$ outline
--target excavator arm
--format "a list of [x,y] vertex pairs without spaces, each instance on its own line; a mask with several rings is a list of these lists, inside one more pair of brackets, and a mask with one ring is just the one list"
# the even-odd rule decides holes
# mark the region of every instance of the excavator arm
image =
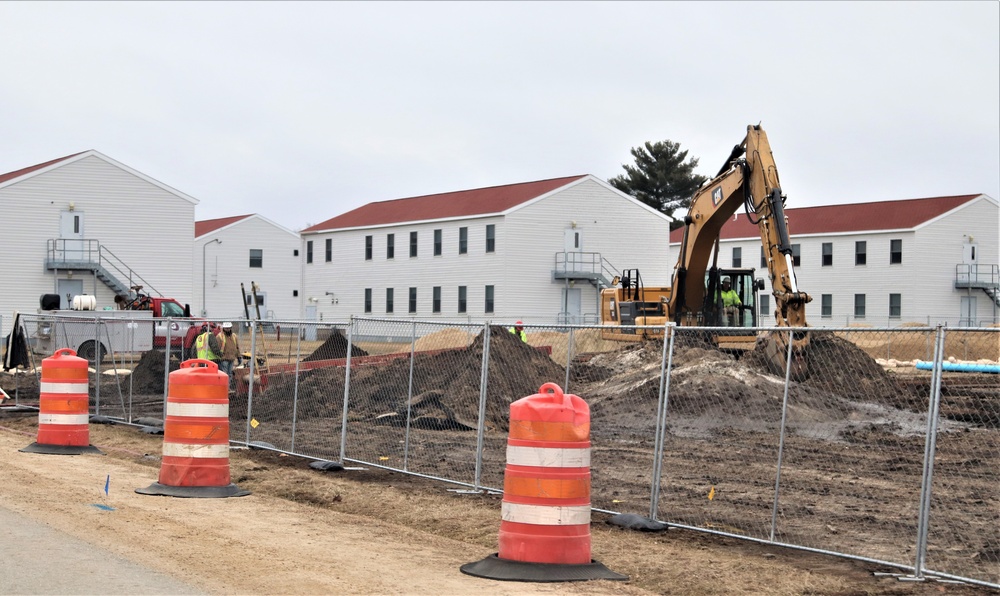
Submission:
[[[713,295],[712,279],[707,289],[703,281],[711,259],[718,249],[718,242],[723,224],[744,204],[749,220],[758,226],[774,297],[775,319],[778,326],[806,327],[805,306],[812,298],[798,288],[793,265],[793,257],[778,174],[766,134],[760,126],[748,126],[746,137],[740,145],[736,146],[716,177],[704,184],[692,199],[689,213],[685,218],[685,228],[678,261],[674,273],[669,310],[677,324],[698,325],[697,313],[701,310],[706,294]],[[798,334],[793,340],[793,350],[800,359],[808,343],[808,334]],[[772,359],[781,358],[780,350],[788,344],[775,338],[771,343]]]

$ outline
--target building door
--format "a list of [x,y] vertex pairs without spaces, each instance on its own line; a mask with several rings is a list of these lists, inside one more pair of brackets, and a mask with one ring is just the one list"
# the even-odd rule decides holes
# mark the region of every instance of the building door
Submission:
[[582,319],[581,300],[581,290],[578,288],[564,288],[562,292],[562,312],[560,316],[560,320],[568,324],[576,324],[580,323]]
[[73,298],[78,295],[83,295],[83,280],[79,279],[57,279],[57,292],[60,297],[60,309],[71,309]]
[[582,271],[582,235],[580,230],[575,228],[567,228],[564,232],[564,250],[566,254],[566,271]]
[[[978,245],[972,242],[963,244],[963,253],[962,262],[964,266],[960,269],[964,270],[959,273],[960,281],[977,282]],[[968,279],[962,279],[964,273],[968,275]]]
[[84,215],[82,211],[60,211],[60,240],[57,244],[55,259],[65,261],[84,261]]
[[[302,337],[304,341],[317,341],[317,329],[315,324],[308,324],[304,329]],[[317,321],[317,305],[305,305],[305,321]]]
[[977,311],[976,296],[971,295],[961,297],[961,303],[960,307],[961,311],[961,317],[959,322],[959,326],[964,327],[976,326],[976,317]]

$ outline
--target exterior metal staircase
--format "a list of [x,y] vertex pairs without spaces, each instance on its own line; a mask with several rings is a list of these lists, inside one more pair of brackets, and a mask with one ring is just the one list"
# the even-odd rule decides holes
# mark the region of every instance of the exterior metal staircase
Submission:
[[553,280],[587,281],[593,285],[599,290],[612,287],[612,281],[617,274],[616,268],[603,258],[600,253],[592,252],[557,252],[555,256],[555,264],[553,270]]
[[996,305],[1000,307],[1000,265],[958,264],[956,268],[956,273],[954,287],[958,289],[982,289]]
[[91,239],[60,239],[48,239],[45,263],[45,269],[53,271],[86,271],[91,272],[117,295],[127,297],[134,286],[141,285],[146,293],[150,295],[163,296],[111,251],[97,240]]

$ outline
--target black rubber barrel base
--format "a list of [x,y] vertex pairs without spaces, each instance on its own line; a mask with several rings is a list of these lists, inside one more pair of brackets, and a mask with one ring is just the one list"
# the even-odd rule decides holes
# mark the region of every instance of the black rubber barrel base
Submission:
[[226,486],[208,487],[170,486],[156,482],[143,489],[135,489],[135,493],[147,495],[167,496],[187,498],[217,498],[236,497],[249,495],[250,491],[241,489],[233,483]]
[[40,444],[36,442],[19,450],[21,452],[48,454],[65,455],[94,454],[104,455],[105,454],[92,445],[84,446],[54,445]]
[[613,572],[600,563],[592,560],[589,564],[559,564],[533,563],[501,559],[495,553],[480,561],[466,564],[460,567],[460,571],[468,575],[503,581],[548,582],[588,581],[601,579],[619,581],[628,581],[628,576]]

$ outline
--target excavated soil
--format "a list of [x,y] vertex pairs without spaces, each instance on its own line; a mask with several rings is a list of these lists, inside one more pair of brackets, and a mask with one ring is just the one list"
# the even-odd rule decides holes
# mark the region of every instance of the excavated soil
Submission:
[[[348,343],[347,339],[339,329],[333,329],[329,337],[309,355],[302,360],[305,362],[324,360],[346,358],[348,351]],[[351,357],[367,356],[368,352],[355,345],[351,345]]]
[[[765,539],[755,520],[770,519],[779,433],[785,420],[782,498],[778,540],[892,561],[913,560],[905,536],[915,536],[914,499],[920,492],[930,374],[887,373],[866,352],[839,336],[816,331],[809,348],[809,378],[787,386],[753,353],[741,359],[713,348],[706,337],[689,336],[675,343],[669,380],[660,512],[673,522],[708,527]],[[524,343],[501,327],[492,327],[488,339],[489,365],[485,409],[480,412],[485,337],[481,334],[447,349],[396,358],[353,353],[349,396],[345,397],[345,366],[331,366],[301,371],[297,388],[293,375],[272,374],[260,394],[231,396],[230,412],[236,438],[267,442],[284,450],[293,431],[295,452],[408,468],[433,477],[471,481],[470,459],[475,451],[480,414],[485,422],[481,485],[502,487],[509,406],[516,399],[535,394],[544,383],[566,384],[566,371],[553,359],[569,357],[566,349]],[[952,375],[944,375],[935,473],[942,479],[935,491],[931,567],[974,572],[991,581],[1000,581],[999,499],[994,488],[1000,455],[991,439],[1000,427],[998,375]],[[654,340],[623,345],[613,352],[574,354],[567,390],[584,398],[590,407],[593,448],[592,503],[596,509],[648,513],[654,441],[660,403],[663,342]],[[138,364],[131,380],[137,395],[148,389],[153,413],[162,410],[163,353],[151,353]],[[346,357],[346,341],[335,333],[307,361]],[[346,452],[340,453],[339,438],[345,399],[349,401]],[[30,396],[30,381],[19,374],[19,391]],[[5,390],[11,392],[11,375],[2,375]]]

